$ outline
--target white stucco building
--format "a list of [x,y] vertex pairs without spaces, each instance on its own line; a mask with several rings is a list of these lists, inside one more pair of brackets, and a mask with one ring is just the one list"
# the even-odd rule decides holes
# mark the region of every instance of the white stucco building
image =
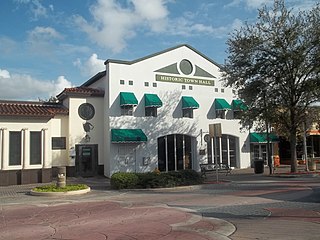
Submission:
[[[93,77],[79,87],[66,89],[56,97],[61,101],[57,104],[5,101],[0,102],[0,179],[3,185],[45,181],[51,178],[51,174],[57,166],[67,166],[68,175],[89,176],[100,174],[110,177],[114,172],[123,171],[143,172],[152,171],[157,168],[161,171],[170,171],[184,169],[199,170],[199,163],[214,162],[211,146],[216,146],[215,151],[218,162],[227,164],[235,168],[245,168],[250,166],[250,141],[249,132],[241,131],[237,115],[244,107],[231,88],[225,87],[221,81],[219,65],[187,44],[179,46],[132,61],[107,60],[105,63],[106,69]],[[222,135],[213,145],[212,139],[206,136],[209,132],[209,125],[221,123]]]

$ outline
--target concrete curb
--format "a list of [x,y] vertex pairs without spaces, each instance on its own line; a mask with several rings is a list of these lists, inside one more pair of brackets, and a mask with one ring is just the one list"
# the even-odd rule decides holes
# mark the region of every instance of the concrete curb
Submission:
[[87,193],[91,191],[91,189],[89,186],[88,188],[80,190],[71,191],[65,192],[37,192],[32,190],[30,191],[30,195],[37,196],[46,196],[50,197],[57,196],[65,196],[76,195],[83,194]]

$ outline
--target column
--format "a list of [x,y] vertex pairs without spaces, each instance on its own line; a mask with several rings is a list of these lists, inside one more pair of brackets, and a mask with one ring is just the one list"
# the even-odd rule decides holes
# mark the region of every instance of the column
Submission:
[[166,172],[168,172],[168,153],[167,140],[167,136],[164,137],[165,141],[165,149],[166,163]]
[[174,138],[174,159],[175,167],[175,171],[177,171],[177,156],[176,141],[176,136],[177,136],[175,133]]
[[229,140],[230,142],[229,137],[229,135],[227,135],[227,162],[229,166],[230,167],[231,167],[230,156],[230,145]]
[[8,133],[6,128],[2,128],[2,134],[1,151],[1,156],[2,166],[2,170],[7,170],[8,168],[8,163],[9,159],[8,152],[7,153],[8,146],[6,149],[5,144],[6,143],[8,143],[7,145],[9,145],[9,139]]
[[48,158],[47,154],[48,150],[48,147],[46,143],[47,139],[47,130],[49,129],[45,128],[44,128],[41,130],[42,134],[42,139],[41,143],[42,142],[41,146],[42,150],[42,157],[41,155],[42,163],[42,168],[50,168],[50,163],[48,162]]
[[4,129],[2,128],[0,128],[0,170],[2,170],[3,160],[3,147],[4,145],[3,146],[4,141],[3,143],[4,139],[3,134]]
[[27,166],[28,165],[27,160],[27,153],[26,149],[27,141],[27,133],[28,129],[27,128],[23,128],[21,131],[21,139],[22,137],[21,145],[22,161],[21,165],[22,169],[25,169]]

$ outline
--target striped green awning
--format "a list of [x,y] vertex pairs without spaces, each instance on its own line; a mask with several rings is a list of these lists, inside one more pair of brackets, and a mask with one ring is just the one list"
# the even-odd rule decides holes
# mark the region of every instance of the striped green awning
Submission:
[[232,100],[232,109],[235,110],[240,110],[244,111],[248,109],[247,105],[241,100]]
[[[266,133],[262,133],[252,132],[254,133],[250,133],[250,142],[253,143],[267,143],[267,135]],[[270,140],[270,142],[278,142],[279,140],[277,136],[275,134],[271,133],[269,134]]]
[[162,106],[162,102],[160,98],[159,98],[157,94],[144,94],[145,100],[145,107],[160,107]]
[[134,106],[138,105],[138,101],[134,94],[135,93],[129,92],[120,92],[120,106],[130,105],[134,105]]
[[114,143],[134,143],[145,142],[147,141],[147,137],[141,129],[111,129],[111,142]]
[[199,107],[199,103],[192,97],[187,96],[183,96],[182,99],[182,109],[198,109]]
[[231,109],[231,107],[229,103],[224,99],[216,98],[215,101],[215,109],[218,110],[222,110]]

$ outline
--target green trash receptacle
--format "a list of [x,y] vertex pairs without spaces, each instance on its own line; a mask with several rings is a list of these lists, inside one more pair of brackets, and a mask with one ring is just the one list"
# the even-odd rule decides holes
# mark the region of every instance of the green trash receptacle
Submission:
[[255,174],[262,174],[264,171],[264,161],[259,159],[258,159],[254,161],[254,170]]

